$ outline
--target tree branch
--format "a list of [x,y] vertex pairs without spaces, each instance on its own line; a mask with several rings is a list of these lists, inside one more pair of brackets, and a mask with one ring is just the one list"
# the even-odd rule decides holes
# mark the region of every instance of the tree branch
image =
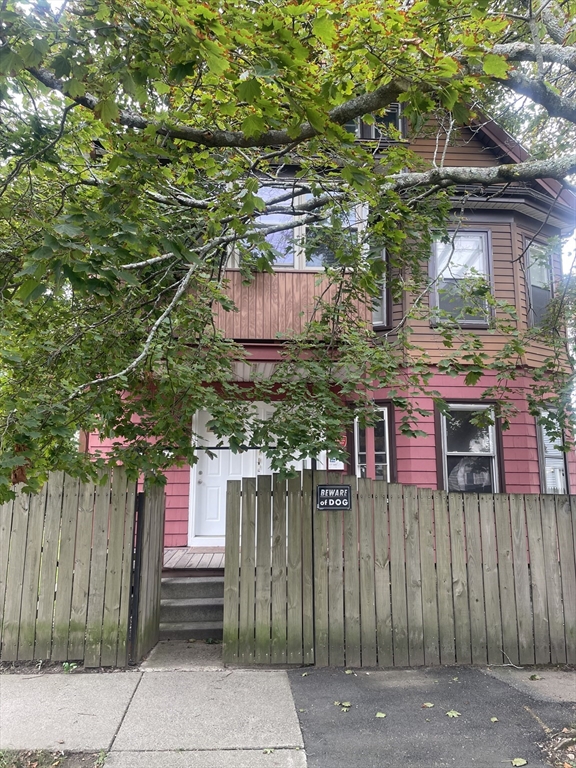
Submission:
[[[534,44],[521,42],[499,44],[493,46],[492,53],[504,56],[511,61],[526,61],[537,62],[539,57],[537,48]],[[540,49],[543,61],[563,65],[572,71],[576,72],[576,47],[570,46],[563,46],[552,44],[541,44]]]
[[501,84],[519,94],[526,96],[536,103],[544,107],[550,116],[563,118],[575,124],[576,124],[576,101],[558,94],[542,81],[531,79],[518,72],[510,72],[506,79],[500,80]]
[[[164,136],[210,147],[236,147],[240,148],[261,147],[273,147],[298,144],[321,133],[307,122],[303,124],[297,137],[289,136],[287,130],[269,130],[255,137],[248,137],[241,131],[235,131],[198,129],[185,125],[171,127],[154,120],[150,120],[135,112],[126,109],[120,110],[117,122],[126,127],[142,130],[153,124],[158,134]],[[362,115],[380,110],[395,102],[403,91],[408,88],[409,83],[398,80],[384,85],[373,91],[354,98],[332,109],[328,114],[328,118],[331,122],[342,125]],[[77,104],[94,111],[98,104],[98,99],[89,93],[83,96],[71,97],[67,92],[65,84],[46,69],[30,67],[26,70],[36,79],[49,89],[61,92]]]

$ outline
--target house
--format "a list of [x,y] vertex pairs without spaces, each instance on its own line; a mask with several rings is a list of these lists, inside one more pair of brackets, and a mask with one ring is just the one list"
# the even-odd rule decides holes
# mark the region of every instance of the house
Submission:
[[[421,397],[419,405],[431,413],[418,426],[427,436],[407,437],[400,432],[400,415],[391,403],[388,390],[373,392],[381,416],[374,427],[353,430],[345,439],[349,463],[330,462],[328,468],[427,488],[490,493],[574,493],[576,486],[576,455],[562,453],[528,410],[526,396],[533,384],[530,371],[545,358],[548,349],[535,340],[518,364],[513,399],[517,412],[504,432],[496,425],[476,426],[472,414],[492,408],[490,401],[481,399],[482,391],[496,382],[495,374],[487,374],[477,383],[466,387],[463,374],[455,378],[441,372],[446,353],[437,325],[427,319],[411,319],[412,342],[426,349],[433,376],[429,386],[446,398],[448,413],[439,413],[431,398]],[[519,331],[539,324],[561,272],[560,253],[549,254],[542,246],[550,238],[572,230],[575,226],[576,198],[554,181],[546,180],[529,185],[510,184],[495,197],[494,190],[470,190],[453,205],[464,208],[464,215],[448,245],[437,240],[430,255],[431,276],[437,278],[427,300],[448,316],[460,308],[454,288],[469,271],[489,281],[494,298],[510,303],[517,315],[512,322]],[[259,273],[248,286],[233,265],[228,269],[229,292],[239,312],[216,312],[216,321],[225,334],[245,346],[249,362],[237,364],[238,380],[249,382],[254,371],[264,374],[279,360],[280,335],[288,329],[300,331],[318,291],[317,276],[322,264],[308,261],[297,249],[279,261],[273,274]],[[267,458],[255,448],[236,455],[223,448],[212,458],[202,451],[197,466],[176,468],[168,473],[165,547],[221,547],[224,542],[226,480],[269,473]],[[444,149],[445,166],[488,166],[525,160],[526,152],[500,127],[488,120],[460,131]],[[392,333],[405,315],[412,299],[408,294],[393,303],[384,291],[372,318],[375,331]],[[458,319],[462,327],[479,335],[489,356],[497,353],[507,341],[503,334],[490,331],[485,313],[470,311]],[[417,138],[411,147],[431,164],[438,149],[434,138]],[[198,413],[194,430],[207,447],[211,445],[206,413]],[[360,141],[378,141],[378,126],[361,125],[357,135]],[[89,436],[89,451],[103,447],[96,435]],[[267,417],[273,410],[261,403],[260,414]],[[319,456],[317,465],[326,467],[326,460]]]

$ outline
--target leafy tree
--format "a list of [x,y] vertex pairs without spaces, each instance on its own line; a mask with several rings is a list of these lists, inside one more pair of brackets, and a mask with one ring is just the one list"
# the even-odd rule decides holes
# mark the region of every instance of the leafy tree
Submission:
[[[34,5],[3,0],[0,11],[0,209],[0,286],[2,305],[0,336],[0,497],[5,497],[13,480],[37,487],[51,468],[83,474],[95,468],[76,448],[78,430],[96,430],[119,439],[110,461],[121,459],[133,471],[158,471],[177,461],[195,461],[189,425],[197,408],[209,409],[214,431],[237,449],[251,441],[267,446],[280,467],[296,448],[310,456],[327,447],[336,456],[342,426],[356,414],[370,420],[370,388],[391,386],[407,433],[418,433],[408,394],[425,388],[430,374],[423,351],[411,350],[409,324],[401,324],[396,334],[377,341],[358,316],[357,305],[378,293],[384,265],[377,254],[385,246],[391,267],[388,279],[394,295],[409,288],[424,295],[431,230],[444,231],[454,186],[508,184],[546,177],[561,180],[576,172],[576,52],[575,3],[442,0],[397,3],[372,0],[301,2],[150,0],[65,0],[60,7],[38,0]],[[253,422],[249,400],[240,397],[233,369],[244,353],[214,327],[213,308],[234,311],[226,292],[224,269],[233,252],[248,280],[255,270],[270,270],[275,257],[272,234],[308,223],[333,256],[326,275],[338,300],[322,300],[304,334],[284,343],[284,360],[271,379],[255,380],[251,396],[259,400],[282,396],[273,424]],[[390,127],[387,152],[376,154],[358,143],[345,128],[361,117],[368,123],[398,103],[415,133],[432,124],[465,125],[479,110],[490,109],[527,138],[535,137],[536,160],[488,168],[426,168]],[[562,400],[568,379],[563,335],[564,301],[547,333],[552,355],[539,374],[542,398]],[[487,364],[476,339],[466,334],[448,368],[466,371],[470,384],[478,380]],[[369,207],[369,228],[353,245],[342,217],[358,203]],[[528,341],[514,334],[506,360],[516,359]],[[456,347],[457,330],[443,329],[447,347]],[[520,119],[512,106],[520,97],[529,103]],[[502,357],[498,362],[504,383],[511,374]],[[355,400],[355,410],[342,401],[345,395]],[[569,285],[560,295],[567,300],[574,291]],[[415,363],[403,366],[407,349]]]

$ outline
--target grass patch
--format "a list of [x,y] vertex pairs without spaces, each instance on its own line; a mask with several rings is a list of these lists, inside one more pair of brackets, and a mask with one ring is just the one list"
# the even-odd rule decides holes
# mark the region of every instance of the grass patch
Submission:
[[2,750],[0,754],[0,768],[103,768],[106,757],[105,752],[91,753],[83,753],[40,750],[27,750],[23,751],[13,750]]

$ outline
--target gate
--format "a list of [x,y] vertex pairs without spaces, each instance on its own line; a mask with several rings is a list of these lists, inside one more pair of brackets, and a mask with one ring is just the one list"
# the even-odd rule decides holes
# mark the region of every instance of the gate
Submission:
[[[224,611],[224,661],[263,664],[315,664],[319,666],[380,667],[449,664],[576,663],[576,497],[542,495],[458,494],[310,471],[285,481],[276,476],[245,479],[228,483]],[[351,485],[351,509],[316,509],[316,486],[326,483]]]
[[[115,468],[102,476],[99,483],[84,483],[61,472],[52,473],[42,490],[36,495],[18,493],[14,500],[0,506],[0,661],[82,661],[86,667],[125,666],[129,661],[130,627],[134,629],[132,658],[139,660],[157,641],[164,515],[163,488],[146,486],[146,494],[139,494],[141,514],[135,525],[136,481],[128,481],[123,468]],[[135,542],[141,554],[142,568],[134,574]]]

